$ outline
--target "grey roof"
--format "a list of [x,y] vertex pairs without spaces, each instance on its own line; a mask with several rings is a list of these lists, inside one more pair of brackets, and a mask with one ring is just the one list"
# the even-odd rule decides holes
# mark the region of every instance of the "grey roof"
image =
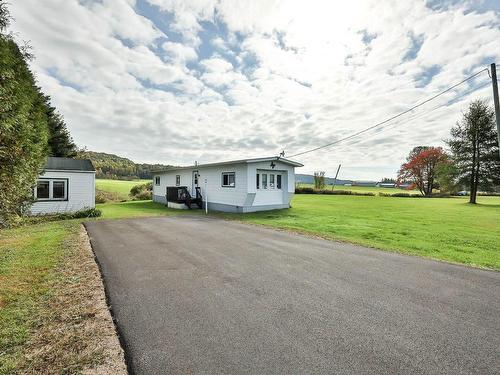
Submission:
[[247,159],[243,159],[230,161],[202,164],[186,166],[176,167],[171,167],[164,169],[151,171],[154,173],[160,173],[164,172],[177,170],[198,168],[232,164],[251,163],[262,162],[279,161],[286,164],[291,165],[295,167],[302,167],[303,164],[281,157],[274,156],[270,157],[255,158]]
[[79,171],[95,171],[91,161],[88,159],[76,159],[60,157],[48,157],[44,166],[44,170],[56,170]]

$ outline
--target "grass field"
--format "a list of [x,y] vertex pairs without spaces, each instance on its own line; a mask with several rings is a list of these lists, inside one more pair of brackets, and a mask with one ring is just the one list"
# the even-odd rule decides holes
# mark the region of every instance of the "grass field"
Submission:
[[144,183],[151,182],[151,180],[139,180],[141,179],[127,181],[123,180],[98,179],[97,179],[96,180],[96,189],[102,190],[108,192],[112,192],[117,193],[122,200],[130,199],[129,194],[130,190],[133,186]]

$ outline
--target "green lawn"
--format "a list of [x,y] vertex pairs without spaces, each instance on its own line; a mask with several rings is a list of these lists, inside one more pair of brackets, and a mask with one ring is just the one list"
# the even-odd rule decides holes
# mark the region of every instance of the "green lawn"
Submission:
[[117,193],[121,199],[125,200],[130,198],[129,196],[130,190],[133,186],[144,183],[151,182],[151,180],[137,179],[128,181],[122,180],[100,179],[96,179],[96,189],[102,190],[108,192]]

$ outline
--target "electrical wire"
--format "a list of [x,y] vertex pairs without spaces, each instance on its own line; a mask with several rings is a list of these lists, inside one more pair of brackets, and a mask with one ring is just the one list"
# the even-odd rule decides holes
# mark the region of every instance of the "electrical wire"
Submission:
[[480,71],[479,71],[456,84],[423,101],[418,103],[410,108],[391,117],[378,123],[348,136],[332,142],[316,147],[312,149],[301,152],[288,156],[286,156],[290,158],[302,155],[316,151],[331,146],[360,135],[368,131],[381,126],[412,111],[417,108],[422,106],[427,103],[441,96],[466,82],[474,78],[485,71],[490,71],[486,68]]

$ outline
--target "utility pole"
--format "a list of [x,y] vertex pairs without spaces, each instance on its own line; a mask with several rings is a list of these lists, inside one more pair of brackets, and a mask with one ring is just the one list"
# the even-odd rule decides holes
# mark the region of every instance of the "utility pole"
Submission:
[[496,67],[495,63],[491,63],[491,76],[493,88],[493,94],[495,113],[496,115],[497,133],[499,145],[499,153],[500,151],[500,109],[499,98],[498,87],[497,82]]
[[337,177],[339,173],[341,166],[341,164],[339,164],[334,180],[332,187],[332,191],[334,188],[336,183]]

